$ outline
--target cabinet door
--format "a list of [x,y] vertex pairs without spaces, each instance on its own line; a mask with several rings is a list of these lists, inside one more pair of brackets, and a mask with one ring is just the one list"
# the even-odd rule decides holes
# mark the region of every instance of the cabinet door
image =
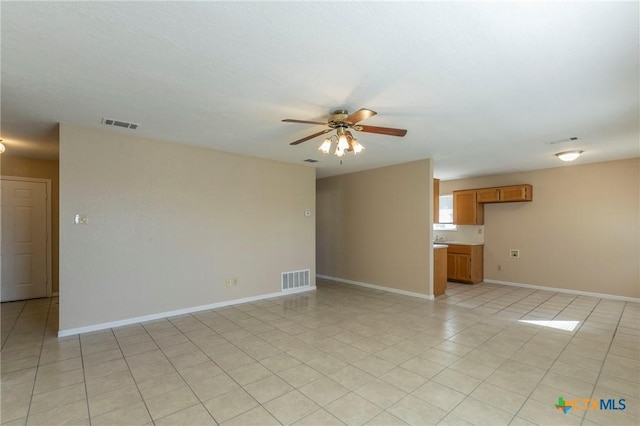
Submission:
[[499,188],[486,188],[488,189],[477,190],[477,203],[485,203],[496,202],[500,201],[500,192]]
[[459,254],[456,257],[456,271],[457,279],[462,280],[471,280],[471,255]]
[[445,264],[447,261],[447,248],[442,248],[440,249],[434,249],[434,296],[438,296],[444,294],[446,290],[447,274],[447,269]]
[[447,279],[455,280],[456,278],[456,264],[455,266],[456,259],[456,255],[454,254],[448,253],[447,256]]
[[506,202],[521,201],[531,201],[531,185],[517,185],[519,186],[501,187],[500,190],[500,201]]
[[453,191],[453,206],[454,224],[469,225],[484,224],[484,205],[477,202],[477,190],[465,190],[461,191]]
[[476,214],[478,206],[476,199],[476,190],[470,191],[453,191],[453,202],[454,224],[477,224]]

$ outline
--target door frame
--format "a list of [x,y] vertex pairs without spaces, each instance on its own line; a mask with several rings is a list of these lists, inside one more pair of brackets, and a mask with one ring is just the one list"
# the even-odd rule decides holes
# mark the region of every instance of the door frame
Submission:
[[52,232],[51,195],[51,179],[12,176],[0,175],[0,180],[18,181],[25,182],[37,182],[46,184],[46,265],[46,270],[47,278],[46,283],[47,297],[53,297],[52,288],[52,253],[53,249]]

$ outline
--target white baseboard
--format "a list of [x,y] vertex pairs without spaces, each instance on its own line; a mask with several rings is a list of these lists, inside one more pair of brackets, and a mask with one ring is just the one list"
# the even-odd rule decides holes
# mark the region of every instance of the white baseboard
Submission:
[[355,285],[394,293],[415,297],[428,300],[435,300],[435,297],[432,295],[427,295],[393,288],[366,283],[334,277],[322,275],[316,275],[317,278],[322,279],[340,282],[342,283]]
[[484,279],[483,282],[518,287],[554,292],[572,294],[594,297],[615,300],[634,302],[640,302],[640,298],[637,298],[622,296],[600,293],[588,292],[584,291],[550,287],[503,281],[488,279]]
[[311,286],[300,289],[296,289],[238,299],[220,302],[181,309],[165,312],[109,322],[58,331],[58,337],[62,337],[101,330],[155,320],[170,317],[203,311],[213,309],[239,304],[257,301],[299,293],[316,290],[316,286]]

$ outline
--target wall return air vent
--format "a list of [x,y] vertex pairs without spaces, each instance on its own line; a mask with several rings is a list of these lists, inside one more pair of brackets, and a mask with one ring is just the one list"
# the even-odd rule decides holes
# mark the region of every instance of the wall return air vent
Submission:
[[101,124],[108,126],[112,126],[124,128],[133,130],[137,129],[139,125],[137,124],[127,122],[123,121],[105,118],[102,118]]
[[295,290],[301,288],[310,287],[310,270],[304,270],[285,272],[282,273],[282,291],[286,291]]

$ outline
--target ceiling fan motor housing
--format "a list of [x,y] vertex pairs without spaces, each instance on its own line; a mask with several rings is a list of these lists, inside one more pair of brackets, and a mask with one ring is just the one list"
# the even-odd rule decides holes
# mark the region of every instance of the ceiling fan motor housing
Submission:
[[348,116],[348,112],[345,110],[335,110],[332,114],[328,122],[328,125],[333,128],[340,127],[344,127],[347,125],[345,121]]

